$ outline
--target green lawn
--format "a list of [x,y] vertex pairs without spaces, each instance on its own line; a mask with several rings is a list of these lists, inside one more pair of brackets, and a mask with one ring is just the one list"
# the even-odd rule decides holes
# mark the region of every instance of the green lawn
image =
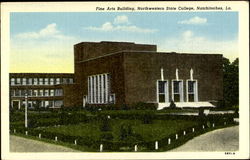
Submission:
[[[193,126],[198,123],[193,121],[175,120],[154,120],[152,124],[143,124],[141,120],[130,120],[114,119],[116,120],[111,120],[110,125],[112,129],[111,131],[114,137],[113,141],[119,141],[120,130],[120,126],[124,123],[128,123],[131,124],[133,132],[142,136],[143,140],[147,141],[160,139],[167,136],[175,133],[186,128]],[[95,122],[86,123],[82,123],[75,125],[71,125],[55,127],[49,127],[45,128],[46,132],[60,133],[65,135],[76,136],[88,136],[94,139],[99,139],[102,132],[100,130],[101,121],[93,121]]]

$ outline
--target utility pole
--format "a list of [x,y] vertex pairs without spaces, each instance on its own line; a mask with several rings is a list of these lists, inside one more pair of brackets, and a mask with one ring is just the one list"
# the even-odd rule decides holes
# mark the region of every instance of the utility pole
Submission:
[[25,128],[29,127],[28,126],[27,114],[28,104],[28,95],[26,91],[25,96]]

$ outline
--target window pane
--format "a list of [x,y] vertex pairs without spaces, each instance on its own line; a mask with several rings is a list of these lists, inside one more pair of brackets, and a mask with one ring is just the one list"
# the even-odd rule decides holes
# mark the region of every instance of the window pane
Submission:
[[165,94],[159,94],[159,102],[165,102]]
[[30,85],[32,85],[32,78],[28,78],[27,84]]
[[54,85],[54,78],[50,78],[50,85]]
[[194,102],[194,94],[189,94],[188,97],[188,101],[190,102]]
[[11,90],[11,96],[14,96],[14,90]]
[[181,82],[177,81],[174,81],[174,93],[179,93],[179,83]]
[[39,96],[43,96],[43,90],[39,90]]
[[39,78],[39,85],[43,85],[43,78]]
[[196,82],[192,81],[188,81],[188,91],[189,93],[193,93],[194,91],[194,83]]
[[165,86],[166,82],[164,81],[158,81],[158,89],[159,93],[165,93]]
[[44,94],[45,96],[49,96],[49,90],[47,88],[45,91],[44,89]]
[[47,85],[49,84],[49,79],[47,78],[44,79],[44,84]]
[[22,85],[26,85],[26,78],[22,78]]
[[174,102],[180,102],[180,94],[175,94],[174,97]]
[[11,85],[15,85],[15,78],[11,78]]
[[36,78],[34,78],[34,85],[37,85],[38,83],[38,79]]
[[19,78],[16,79],[16,84],[19,85],[21,84],[21,79]]
[[73,78],[70,78],[69,81],[70,84],[74,83],[73,82]]
[[56,78],[56,84],[60,84],[60,78]]
[[54,90],[52,88],[50,91],[50,96],[54,96]]

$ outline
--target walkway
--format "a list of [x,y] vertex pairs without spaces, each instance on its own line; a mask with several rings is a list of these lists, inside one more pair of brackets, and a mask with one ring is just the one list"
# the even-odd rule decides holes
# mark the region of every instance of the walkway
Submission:
[[81,152],[70,148],[53,144],[51,144],[39,141],[28,139],[21,137],[11,135],[10,138],[10,152]]
[[222,129],[215,130],[204,134],[194,138],[183,145],[179,147],[172,150],[170,151],[174,152],[183,151],[181,152],[186,152],[203,151],[201,152],[208,151],[235,151],[239,150],[239,126],[233,126],[235,127],[231,127]]

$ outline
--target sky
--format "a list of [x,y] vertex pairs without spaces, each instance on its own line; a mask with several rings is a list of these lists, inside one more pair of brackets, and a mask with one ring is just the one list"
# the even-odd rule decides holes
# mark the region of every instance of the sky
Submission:
[[110,41],[122,41],[157,45],[157,51],[162,52],[201,53],[221,54],[232,61],[238,57],[238,12],[15,12],[10,14],[10,72],[16,73],[21,72],[38,72],[61,73],[74,73],[73,54],[73,45],[85,41],[91,42]]

